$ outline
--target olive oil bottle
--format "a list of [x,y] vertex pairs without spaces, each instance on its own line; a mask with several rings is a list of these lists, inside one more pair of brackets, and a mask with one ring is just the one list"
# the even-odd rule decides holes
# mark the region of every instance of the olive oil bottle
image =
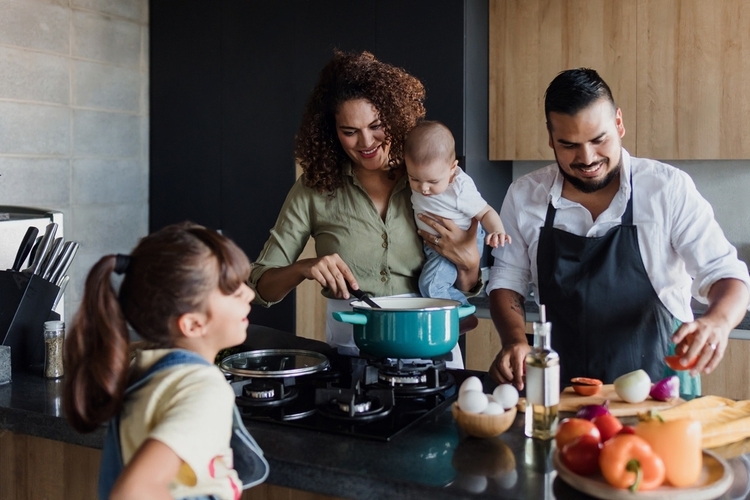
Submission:
[[558,408],[560,393],[560,361],[558,353],[551,349],[551,323],[546,321],[545,305],[540,305],[540,321],[533,324],[534,336],[534,346],[525,358],[526,372],[526,388],[525,435],[532,438],[548,440],[553,438],[557,429],[558,417]]

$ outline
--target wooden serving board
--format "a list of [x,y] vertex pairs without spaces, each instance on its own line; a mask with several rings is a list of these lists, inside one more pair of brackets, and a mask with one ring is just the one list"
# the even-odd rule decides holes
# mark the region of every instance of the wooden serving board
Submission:
[[[595,404],[603,404],[605,400],[609,401],[608,406],[610,413],[616,416],[634,416],[640,413],[647,412],[652,409],[657,410],[665,410],[675,406],[685,401],[679,398],[666,402],[657,401],[649,397],[645,401],[638,403],[629,403],[622,400],[616,393],[612,384],[607,384],[602,386],[599,392],[593,396],[583,396],[579,395],[570,387],[564,389],[560,396],[560,401],[558,407],[558,411],[563,412],[576,412],[581,406]],[[518,406],[519,411],[525,411],[526,399],[520,398]]]

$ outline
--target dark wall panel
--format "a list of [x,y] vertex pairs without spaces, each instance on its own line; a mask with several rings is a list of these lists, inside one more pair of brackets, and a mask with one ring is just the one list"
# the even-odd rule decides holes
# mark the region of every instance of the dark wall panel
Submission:
[[156,230],[168,224],[188,219],[213,227],[220,227],[220,180],[218,174],[221,168],[220,113],[221,40],[216,35],[221,27],[221,9],[214,3],[191,0],[182,2],[159,1],[150,3],[150,190],[150,230]]
[[376,55],[385,61],[404,68],[422,81],[426,89],[426,100],[427,118],[443,122],[454,133],[457,156],[465,156],[463,95],[464,91],[464,2],[453,0],[380,0],[378,4],[378,34]]

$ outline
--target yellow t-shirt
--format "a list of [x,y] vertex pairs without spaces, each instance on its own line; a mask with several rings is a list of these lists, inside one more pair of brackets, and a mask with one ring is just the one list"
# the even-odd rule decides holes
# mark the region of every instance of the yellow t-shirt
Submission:
[[[239,498],[242,490],[242,484],[233,468],[233,456],[230,442],[232,431],[232,419],[235,394],[218,367],[198,364],[184,364],[162,370],[156,373],[146,385],[131,395],[125,402],[121,413],[120,438],[125,466],[147,438],[155,439],[165,444],[184,461],[178,476],[170,485],[171,494],[175,498],[209,495],[216,495],[219,499],[235,500]],[[134,376],[138,376],[171,350],[167,349],[138,351],[131,370]]]

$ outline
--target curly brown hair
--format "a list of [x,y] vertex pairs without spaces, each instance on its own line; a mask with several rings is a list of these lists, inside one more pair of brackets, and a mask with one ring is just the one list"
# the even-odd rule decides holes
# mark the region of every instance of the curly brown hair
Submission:
[[335,50],[333,58],[321,71],[318,82],[307,102],[300,127],[295,139],[295,155],[304,172],[306,185],[322,193],[332,193],[343,184],[343,166],[348,158],[336,134],[335,115],[338,108],[344,102],[355,99],[364,99],[372,103],[377,110],[385,132],[385,140],[390,144],[389,163],[391,169],[403,168],[403,145],[406,134],[425,114],[424,102],[426,90],[419,80],[402,69],[377,60],[371,52],[349,53]]

